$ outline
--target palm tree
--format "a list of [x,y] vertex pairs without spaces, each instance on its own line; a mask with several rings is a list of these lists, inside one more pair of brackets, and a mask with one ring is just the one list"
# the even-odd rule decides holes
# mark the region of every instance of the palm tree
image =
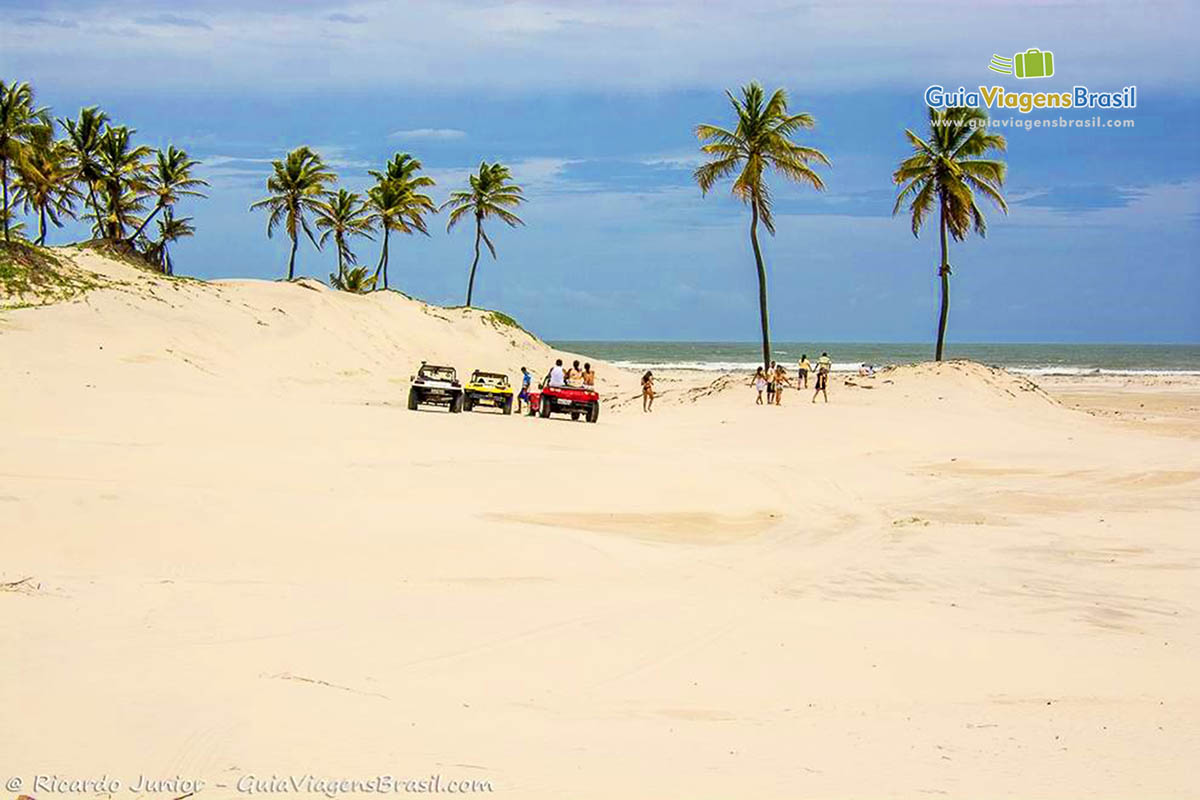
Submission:
[[10,228],[12,212],[9,200],[9,180],[11,168],[20,158],[34,129],[51,124],[48,109],[35,107],[33,91],[28,83],[17,83],[7,84],[0,80],[0,182],[2,186],[3,204],[0,208],[0,224],[3,228],[5,242],[10,241]]
[[162,272],[167,275],[173,275],[173,266],[168,247],[170,243],[186,237],[191,237],[195,232],[191,217],[175,218],[172,207],[167,207],[158,222],[159,237],[146,249],[146,256],[159,266]]
[[357,193],[350,192],[345,189],[339,189],[336,195],[330,196],[328,200],[319,204],[317,208],[316,227],[324,231],[319,240],[319,245],[323,246],[329,238],[333,238],[337,251],[338,263],[337,280],[341,281],[346,273],[346,266],[356,264],[356,255],[350,250],[348,237],[363,236],[371,240],[373,228],[372,218],[366,204]]
[[25,224],[22,220],[10,218],[10,211],[0,208],[0,221],[7,223],[10,236],[15,238],[20,241],[25,239]]
[[771,235],[775,234],[771,196],[764,179],[765,170],[770,167],[789,180],[823,191],[824,183],[811,165],[820,164],[830,167],[830,161],[820,150],[795,144],[790,137],[799,130],[813,128],[816,120],[808,113],[790,114],[788,108],[788,98],[784,89],[778,89],[767,99],[761,84],[753,82],[742,88],[740,100],[727,90],[727,96],[734,110],[737,123],[733,131],[713,125],[701,124],[696,127],[696,136],[702,143],[700,150],[712,159],[699,167],[693,175],[705,195],[719,179],[738,173],[732,185],[732,194],[751,207],[750,238],[757,268],[763,360],[764,366],[769,365],[771,352],[768,315],[766,273],[757,235],[759,219]]
[[148,178],[150,167],[146,160],[154,150],[145,145],[133,146],[132,139],[134,131],[124,126],[108,126],[100,141],[98,156],[101,172],[99,186],[103,201],[97,222],[103,237],[115,243],[123,239],[126,228],[140,225],[141,221],[136,215],[145,209],[146,197],[150,187]]
[[272,161],[273,173],[267,182],[267,189],[272,195],[249,206],[251,210],[266,209],[270,211],[267,232],[269,239],[281,220],[291,241],[287,280],[293,280],[295,259],[298,242],[298,234],[301,229],[319,250],[320,245],[314,237],[304,212],[317,213],[323,197],[327,194],[326,186],[336,181],[336,176],[325,164],[319,155],[305,145],[288,153],[285,159]]
[[186,152],[171,145],[166,151],[159,150],[148,180],[148,189],[150,194],[156,197],[155,206],[128,240],[132,244],[161,209],[173,207],[182,196],[205,197],[197,188],[210,185],[205,180],[193,177],[191,170],[200,163],[189,158]]
[[[87,197],[95,218],[100,220],[101,214],[96,195],[96,189],[103,176],[102,167],[99,160],[99,151],[106,126],[110,120],[107,115],[94,106],[81,109],[77,118],[73,120],[68,118],[60,119],[59,123],[67,133],[67,139],[78,181],[83,183],[87,189]],[[102,231],[94,231],[98,236]]]
[[376,282],[376,277],[370,274],[368,266],[355,266],[345,271],[342,275],[330,274],[331,286],[339,290],[357,294],[363,294],[373,290]]
[[1005,152],[1006,142],[1004,136],[988,133],[986,112],[979,108],[953,107],[942,110],[929,107],[929,142],[924,140],[907,128],[905,134],[914,152],[900,164],[892,176],[895,184],[901,187],[892,212],[897,213],[911,196],[910,209],[913,236],[917,237],[922,225],[936,201],[939,210],[941,254],[938,272],[941,282],[941,300],[935,359],[942,360],[949,305],[949,277],[951,269],[948,257],[948,235],[961,242],[973,228],[981,237],[986,235],[986,221],[975,201],[975,192],[979,192],[1007,214],[1007,204],[1000,192],[1006,173],[1006,165],[1003,161],[981,157],[992,151]]
[[492,164],[482,161],[477,173],[469,176],[470,190],[453,192],[448,201],[438,209],[452,208],[447,225],[448,232],[462,219],[469,214],[474,215],[475,225],[474,259],[471,267],[466,298],[466,306],[470,307],[472,303],[473,287],[480,254],[480,240],[486,244],[492,256],[496,259],[496,249],[483,228],[483,221],[490,217],[497,217],[512,227],[524,224],[522,220],[508,209],[515,208],[525,201],[522,188],[511,181],[511,175],[508,168],[499,163]]
[[382,275],[384,289],[388,289],[389,234],[393,229],[406,234],[412,234],[414,230],[429,235],[424,216],[437,210],[431,198],[420,191],[434,185],[434,179],[416,174],[422,169],[421,163],[406,153],[397,153],[387,165],[384,172],[374,171],[369,172],[378,182],[368,192],[368,203],[372,210],[371,221],[378,224],[384,232],[380,257],[375,273],[376,280]]
[[38,237],[35,243],[40,246],[45,244],[48,221],[61,228],[63,224],[60,217],[74,218],[73,202],[80,195],[75,186],[75,172],[67,143],[53,139],[53,127],[48,124],[34,128],[21,158],[16,163],[16,201],[21,203],[25,211],[35,213],[38,220]]

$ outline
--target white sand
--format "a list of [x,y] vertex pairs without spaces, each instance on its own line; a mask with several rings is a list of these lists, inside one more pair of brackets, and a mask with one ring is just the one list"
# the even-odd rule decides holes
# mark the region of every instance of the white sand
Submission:
[[1071,797],[1197,797],[1200,520],[1200,415],[1175,402],[1173,423],[1114,419],[1110,396],[1085,413],[1023,381],[974,364],[924,365],[832,384],[828,406],[789,391],[783,408],[757,408],[740,380],[706,389],[707,377],[664,375],[655,413],[641,414],[636,376],[600,366],[606,402],[599,424],[404,409],[408,377],[421,357],[469,368],[548,367],[549,348],[476,312],[430,308],[395,295],[355,297],[297,284],[158,280],[92,255],[75,255],[80,265],[126,283],[70,303],[0,314],[0,582],[29,581],[0,592],[0,768],[31,783],[33,776],[203,779],[203,797],[235,797],[245,776],[396,777],[489,780],[495,795],[520,798]]

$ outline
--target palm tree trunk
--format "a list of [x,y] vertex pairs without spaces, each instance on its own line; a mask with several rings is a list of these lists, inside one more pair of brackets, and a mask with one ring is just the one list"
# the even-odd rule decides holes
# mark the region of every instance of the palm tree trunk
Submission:
[[385,222],[384,227],[384,239],[381,251],[381,255],[374,276],[376,283],[376,287],[378,284],[378,279],[382,273],[384,281],[384,288],[387,289],[387,273],[388,249],[390,229]]
[[154,217],[164,206],[161,204],[156,204],[154,209],[145,219],[135,232],[127,240],[131,245],[143,231]]
[[766,277],[764,264],[757,236],[757,228],[759,216],[757,197],[751,201],[752,215],[752,220],[750,228],[750,236],[756,263],[758,280],[763,362],[764,369],[769,367],[771,352],[768,315]]
[[7,159],[0,159],[0,182],[3,186],[3,205],[2,210],[4,239],[7,244],[10,240],[9,225],[9,200],[7,180]]
[[294,278],[294,264],[298,241],[298,237],[293,235],[288,267],[288,281],[292,281]]
[[36,243],[39,246],[45,246],[45,241],[47,232],[46,207],[43,205],[39,210],[39,236]]
[[941,260],[939,268],[939,273],[941,281],[941,300],[935,356],[935,360],[941,362],[943,355],[945,332],[948,320],[949,300],[949,275],[947,225],[944,205],[940,211],[940,228]]
[[468,290],[466,300],[466,305],[469,309],[472,303],[473,285],[475,277],[477,265],[480,257],[481,223],[481,218],[477,213],[476,218],[477,228],[474,246],[474,257],[469,278]]
[[335,246],[337,247],[338,259],[338,281],[340,285],[344,287],[345,274],[343,257],[344,251],[344,243],[339,234],[335,241]]
[[101,232],[100,226],[102,225],[101,218],[101,214],[99,202],[96,196],[94,185],[89,180],[88,184],[89,192],[89,199],[95,213],[96,219],[95,225],[92,231],[94,237]]

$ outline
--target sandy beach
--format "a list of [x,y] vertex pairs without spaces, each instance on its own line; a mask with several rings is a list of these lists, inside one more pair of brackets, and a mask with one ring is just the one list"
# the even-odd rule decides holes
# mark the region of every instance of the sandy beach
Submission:
[[34,777],[199,780],[204,798],[239,797],[273,776],[365,780],[374,776],[486,782],[496,796],[527,798],[1200,797],[1193,771],[1200,716],[1200,580],[1200,378],[1027,379],[970,362],[915,365],[831,381],[828,405],[791,391],[780,408],[756,408],[744,377],[679,372],[661,376],[654,413],[642,414],[636,374],[598,364],[604,407],[598,424],[405,408],[409,377],[422,358],[470,369],[545,372],[555,351],[485,311],[433,308],[395,293],[349,296],[313,282],[201,281],[154,276],[82,250],[59,251],[101,287],[64,303],[0,311],[0,689],[2,765],[32,793]]

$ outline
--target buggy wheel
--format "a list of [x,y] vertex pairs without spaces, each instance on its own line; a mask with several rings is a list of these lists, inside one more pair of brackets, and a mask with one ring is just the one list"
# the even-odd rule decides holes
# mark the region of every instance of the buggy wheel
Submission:
[[593,402],[589,408],[587,416],[587,420],[589,423],[593,423],[597,422],[600,412],[600,406],[599,402]]
[[576,411],[572,411],[570,415],[573,422],[574,421],[578,421],[580,417],[580,412]]
[[417,410],[419,403],[419,394],[416,388],[411,388],[408,397],[408,410]]
[[544,395],[539,402],[539,414],[544,419],[548,419],[551,414],[551,406],[549,401]]
[[503,406],[503,411],[504,415],[511,415],[513,407],[513,401],[510,396]]
[[469,412],[473,411],[474,404],[471,398],[467,397],[464,397],[462,403],[462,407],[464,411]]
[[449,411],[452,413],[461,413],[463,409],[464,399],[462,395],[459,395],[451,400]]

